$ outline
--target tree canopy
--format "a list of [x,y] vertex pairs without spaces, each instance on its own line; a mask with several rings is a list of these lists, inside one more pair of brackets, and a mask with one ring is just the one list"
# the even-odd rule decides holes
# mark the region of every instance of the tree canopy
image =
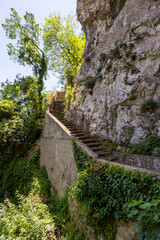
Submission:
[[28,65],[32,67],[33,75],[38,78],[37,87],[39,99],[39,116],[42,109],[42,93],[44,86],[44,78],[46,77],[47,69],[47,60],[46,56],[44,52],[40,46],[41,28],[40,27],[36,22],[33,14],[31,13],[26,12],[26,13],[23,18],[23,21],[13,7],[11,10],[10,18],[6,18],[5,23],[6,24],[2,24],[2,25],[6,32],[7,37],[12,40],[14,40],[15,44],[9,43],[7,46],[9,56],[15,61],[24,66]]
[[61,83],[67,82],[71,86],[79,68],[83,61],[82,54],[84,49],[85,41],[84,35],[81,33],[77,33],[78,24],[74,17],[70,15],[65,18],[61,18],[60,15],[53,15],[45,19],[45,23],[42,31],[41,27],[36,22],[33,14],[27,12],[22,19],[13,7],[11,10],[10,18],[6,18],[5,23],[2,24],[7,36],[12,42],[7,45],[8,54],[14,61],[24,66],[29,66],[32,68],[33,76],[21,76],[19,73],[13,83],[7,81],[1,84],[0,95],[0,157],[4,158],[5,152],[8,152],[8,156],[13,154],[20,148],[32,143],[41,132],[44,113],[49,98],[51,98],[50,93],[48,93],[48,99],[43,92],[44,86],[44,79],[46,78],[48,65],[53,72],[59,74]]
[[55,72],[53,73],[58,73],[61,83],[64,83],[66,79],[71,82],[76,76],[80,67],[83,62],[82,54],[84,49],[85,43],[85,37],[83,33],[77,33],[78,27],[78,23],[73,16],[69,15],[65,18],[61,18],[61,16],[55,14],[45,19],[45,23],[43,29],[44,49],[49,59],[49,64],[50,68]]

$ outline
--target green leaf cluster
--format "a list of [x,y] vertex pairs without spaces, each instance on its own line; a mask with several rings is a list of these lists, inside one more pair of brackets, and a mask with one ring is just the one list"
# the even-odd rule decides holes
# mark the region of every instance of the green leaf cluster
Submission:
[[[112,239],[108,237],[113,237],[111,234],[111,230],[113,227],[116,220],[126,220],[128,212],[126,209],[126,204],[134,200],[146,202],[152,201],[154,199],[160,199],[160,181],[156,179],[154,175],[143,172],[128,170],[126,170],[119,166],[110,164],[106,164],[93,161],[88,161],[88,157],[85,158],[85,154],[74,143],[73,146],[75,159],[79,171],[78,175],[77,180],[72,186],[72,192],[71,194],[73,198],[82,204],[83,210],[81,217],[82,222],[92,227],[98,234],[102,234],[106,239]],[[152,219],[150,223],[148,220],[148,229],[152,229],[152,233],[154,234],[154,229],[151,228],[152,223]]]
[[[1,84],[0,95],[0,165],[4,163],[8,159],[14,158],[14,154],[23,154],[26,150],[29,145],[35,141],[38,136],[40,136],[41,132],[42,124],[43,120],[42,118],[38,118],[39,114],[39,103],[40,105],[39,98],[37,88],[37,82],[38,82],[37,78],[27,77],[22,77],[18,74],[13,83],[7,81]],[[47,106],[47,99],[43,95],[43,102],[40,116],[45,113],[44,112]]]
[[128,213],[127,217],[135,220],[136,222],[133,224],[139,229],[138,238],[141,240],[155,240],[160,239],[160,199],[156,200],[154,198],[151,202],[137,201],[135,200],[131,202],[126,204],[126,209],[128,212]]
[[152,155],[154,149],[160,146],[160,138],[156,137],[158,136],[151,135],[149,137],[148,135],[147,141],[146,143],[142,143],[134,145],[132,148],[124,149],[123,148],[123,152],[132,153],[144,154],[144,155],[148,154],[146,155]]
[[89,156],[82,151],[80,147],[79,148],[73,139],[72,141],[73,151],[74,157],[78,171],[79,172],[80,172],[86,169],[87,165],[91,162],[95,160],[91,159],[93,158]]
[[153,99],[149,99],[147,100],[146,100],[141,104],[140,109],[140,113],[142,114],[146,114],[148,112],[152,112],[157,109],[158,105],[156,101]]
[[14,42],[16,43],[14,44],[10,43],[7,45],[8,55],[15,61],[24,66],[29,66],[32,68],[33,74],[37,79],[37,86],[36,84],[39,100],[39,106],[38,104],[39,111],[39,115],[42,109],[42,102],[43,100],[42,93],[44,86],[44,80],[46,76],[47,70],[47,57],[46,57],[44,52],[41,48],[40,45],[41,43],[40,38],[41,34],[41,30],[40,26],[36,22],[33,14],[31,13],[26,12],[26,13],[23,18],[23,21],[14,8],[11,8],[11,11],[10,18],[6,18],[4,24],[2,24],[3,27],[6,32],[6,36]]
[[45,19],[46,21],[43,27],[43,31],[44,49],[49,59],[49,66],[59,77],[62,84],[67,78],[68,82],[72,82],[76,76],[80,67],[83,62],[82,54],[84,49],[85,43],[85,39],[84,34],[76,32],[79,27],[78,23],[73,16],[69,15],[65,18],[61,18],[61,16],[55,14]]
[[66,196],[60,200],[57,195],[51,196],[50,191],[51,186],[49,180],[48,180],[46,171],[44,167],[39,168],[40,149],[37,145],[26,158],[15,158],[11,163],[7,164],[5,171],[3,182],[3,190],[7,198],[0,204],[0,239],[32,239],[43,240],[47,239],[76,240],[85,240],[85,238],[81,232],[76,228],[75,222],[71,216],[68,207],[67,196]]

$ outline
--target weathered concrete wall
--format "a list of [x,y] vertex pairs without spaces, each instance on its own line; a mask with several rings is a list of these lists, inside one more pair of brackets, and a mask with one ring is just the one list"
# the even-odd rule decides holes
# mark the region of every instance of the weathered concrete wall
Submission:
[[[53,187],[57,192],[59,197],[63,197],[66,191],[72,184],[76,179],[77,174],[77,170],[73,154],[73,151],[71,141],[73,137],[77,144],[81,147],[84,152],[93,157],[96,157],[96,154],[93,152],[85,145],[80,141],[76,139],[60,121],[47,111],[45,118],[45,124],[43,137],[41,139],[41,160],[40,162],[41,166],[45,166],[48,174],[49,179]],[[119,223],[116,236],[116,240],[135,240],[137,231],[132,224],[128,225],[124,223]],[[84,234],[91,240],[94,240],[94,235],[92,229],[77,223],[83,230]],[[73,213],[75,215],[80,212],[80,208],[78,203],[69,201],[70,209]],[[102,237],[98,237],[99,240],[103,240]],[[98,159],[102,162],[103,160]]]
[[59,197],[65,196],[64,195],[66,191],[72,184],[76,179],[77,174],[77,170],[76,165],[74,159],[72,147],[71,143],[71,139],[69,134],[67,134],[67,129],[64,128],[63,124],[62,124],[48,112],[47,111],[45,118],[45,123],[44,134],[41,140],[41,159],[40,164],[45,166],[47,171],[50,182],[57,192]]

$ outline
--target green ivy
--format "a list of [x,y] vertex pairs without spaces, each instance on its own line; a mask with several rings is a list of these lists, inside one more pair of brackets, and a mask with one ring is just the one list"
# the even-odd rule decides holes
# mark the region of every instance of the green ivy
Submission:
[[72,140],[73,152],[76,164],[78,171],[78,172],[82,171],[86,169],[88,163],[93,161],[92,157],[89,156],[82,151],[80,147],[78,147],[74,140]]
[[135,153],[147,155],[152,155],[154,149],[160,146],[160,138],[156,137],[158,136],[151,135],[149,137],[148,135],[147,141],[146,143],[142,143],[134,145],[132,148],[124,149],[123,148],[123,152],[132,153],[132,154]]
[[160,199],[156,200],[153,199],[151,202],[137,201],[135,200],[127,204],[126,205],[126,209],[128,212],[128,213],[127,217],[135,220],[135,221],[134,225],[139,229],[138,238],[141,240],[155,240],[160,239]]
[[78,169],[79,173],[78,174],[77,181],[72,186],[72,192],[71,194],[73,198],[82,204],[83,208],[83,212],[80,217],[82,222],[90,226],[94,229],[97,234],[102,234],[105,239],[114,239],[112,232],[113,227],[117,220],[126,220],[128,212],[125,207],[127,203],[135,200],[140,201],[146,202],[151,201],[154,199],[160,199],[160,181],[156,179],[154,175],[143,172],[136,171],[130,170],[126,170],[120,166],[101,163],[97,162],[85,155],[81,149],[73,142],[73,147],[75,159]]

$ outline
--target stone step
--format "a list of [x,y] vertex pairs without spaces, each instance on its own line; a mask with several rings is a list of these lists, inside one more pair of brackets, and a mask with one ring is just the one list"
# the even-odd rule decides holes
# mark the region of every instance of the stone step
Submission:
[[69,124],[68,121],[61,117],[57,118],[62,121],[64,123]]
[[81,136],[85,136],[83,135],[85,134],[81,135],[81,132],[76,131],[76,132],[69,129],[71,133],[77,137],[78,138],[83,137]]
[[107,157],[108,153],[106,152],[96,152],[98,156],[101,156],[104,157],[102,156]]
[[59,116],[58,118],[57,116],[58,119],[65,123],[66,123],[66,122],[65,118],[63,118]]
[[103,146],[100,146],[96,147],[90,147],[92,151],[93,150],[94,152],[103,151],[105,152],[105,148]]
[[75,129],[72,125],[69,129],[72,133],[77,132],[82,132],[76,128]]
[[89,139],[90,136],[86,135],[82,135],[84,136],[77,137],[78,139],[82,141],[85,140]]
[[85,134],[81,132],[73,132],[75,133],[72,132],[75,136],[80,137],[85,136]]
[[98,146],[102,144],[98,144],[98,143],[94,141],[94,139],[88,137],[87,139],[82,140],[82,142],[86,144],[86,145],[90,147],[91,145],[92,147],[95,143],[95,146]]
[[92,147],[101,146],[101,143],[94,142],[93,140],[88,139],[86,140],[81,141],[86,144],[88,147]]

